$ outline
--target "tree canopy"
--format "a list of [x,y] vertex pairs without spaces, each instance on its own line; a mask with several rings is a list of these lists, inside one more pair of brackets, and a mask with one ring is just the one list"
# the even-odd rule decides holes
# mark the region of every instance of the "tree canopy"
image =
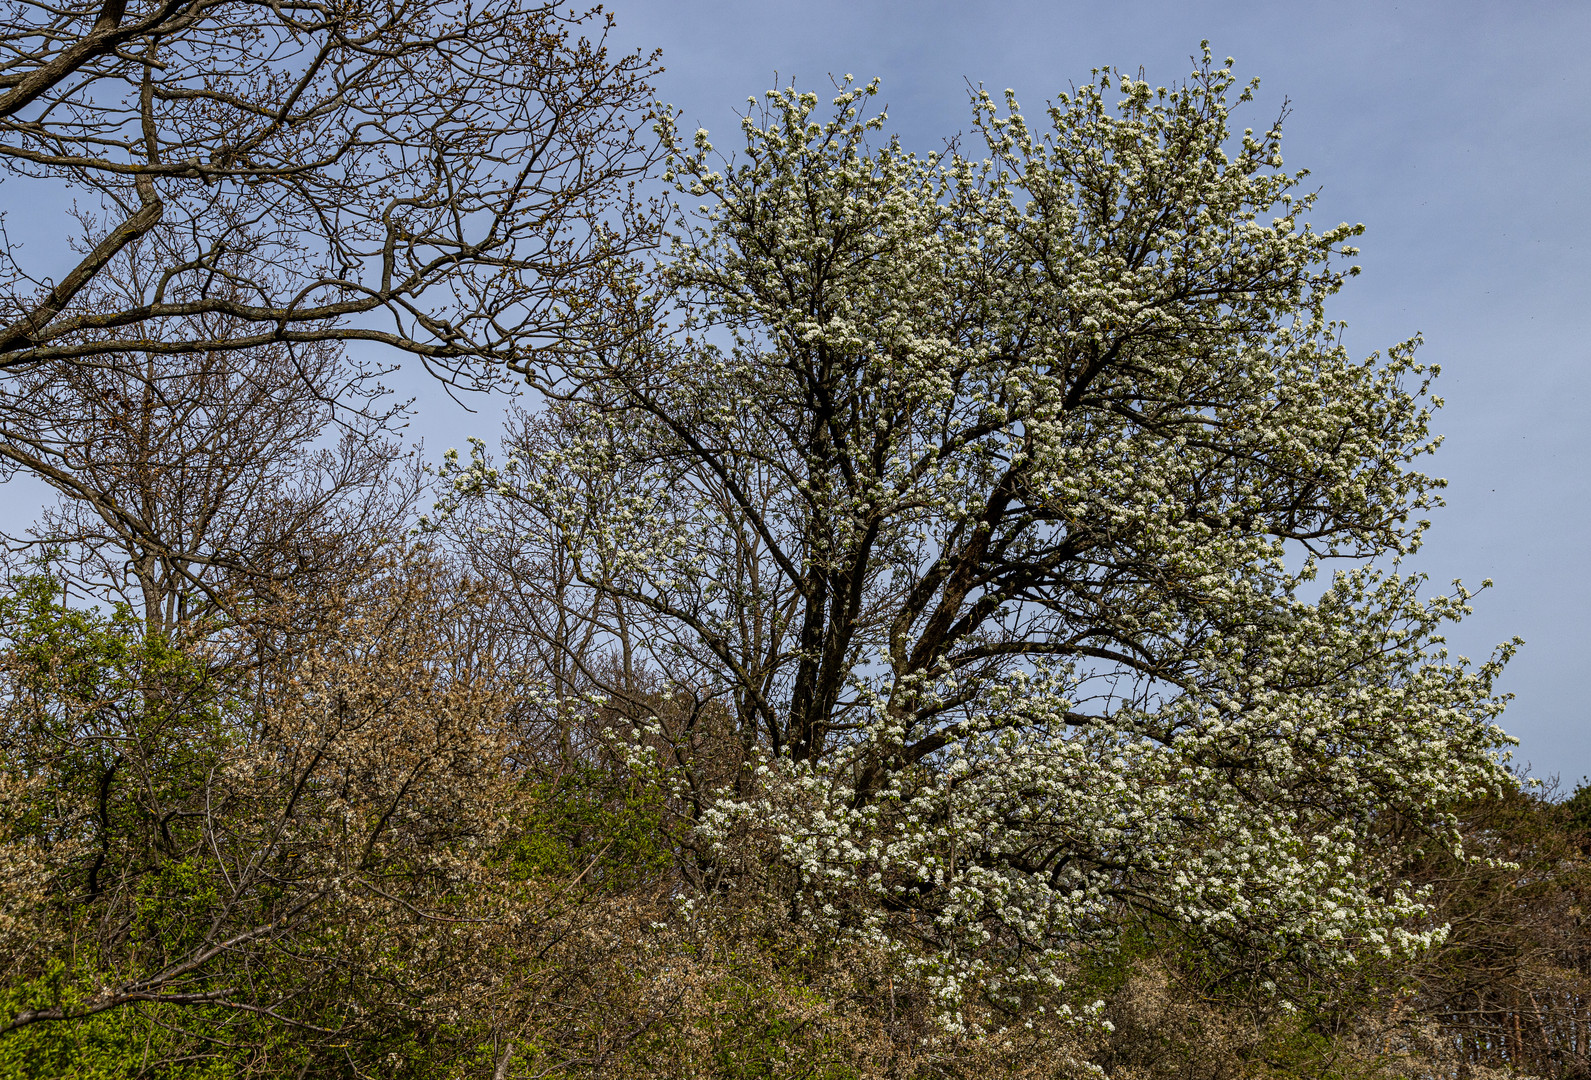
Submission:
[[[972,93],[970,133],[918,154],[890,135],[875,84],[840,79],[829,101],[790,85],[753,100],[728,155],[646,98],[650,60],[603,51],[604,18],[513,1],[56,5],[15,0],[0,35],[0,159],[13,181],[77,184],[101,198],[61,279],[0,259],[0,471],[42,479],[57,499],[0,557],[0,1077],[519,1077],[888,1080],[1490,1075],[1492,1065],[1573,1078],[1591,1063],[1585,791],[1561,806],[1510,772],[1497,680],[1517,641],[1479,663],[1447,654],[1443,632],[1470,612],[1471,589],[1433,595],[1414,563],[1444,482],[1421,471],[1439,405],[1417,338],[1353,356],[1328,309],[1355,272],[1357,225],[1314,226],[1315,195],[1281,157],[1281,120],[1245,129],[1255,92],[1206,49],[1185,82],[1161,88],[1107,69],[1030,114],[1009,94]],[[388,343],[456,376],[517,373],[532,384],[497,453],[479,439],[428,473],[396,443],[406,414],[354,338]]]
[[1479,667],[1446,656],[1440,630],[1467,612],[1468,590],[1426,598],[1396,560],[1417,550],[1439,482],[1414,468],[1436,446],[1416,340],[1360,360],[1343,349],[1324,305],[1350,275],[1356,226],[1310,227],[1313,199],[1282,166],[1279,129],[1232,131],[1229,114],[1252,96],[1208,56],[1186,85],[1162,89],[1109,72],[1057,100],[1036,126],[1013,100],[976,95],[973,122],[987,156],[908,153],[869,109],[877,86],[845,83],[825,113],[815,94],[780,89],[743,121],[741,154],[722,163],[704,130],[688,141],[662,121],[679,204],[667,256],[637,271],[626,327],[545,356],[532,375],[554,405],[509,471],[476,452],[456,487],[521,504],[520,536],[559,549],[584,597],[563,608],[621,634],[676,696],[729,708],[754,777],[707,807],[698,826],[721,843],[741,828],[762,832],[789,879],[796,916],[900,948],[933,971],[948,1009],[974,988],[1012,1001],[1120,902],[1196,927],[1262,970],[1279,961],[1326,967],[1430,944],[1415,893],[1385,881],[1368,836],[1387,813],[1438,829],[1450,801],[1505,785],[1494,680],[1510,647]]

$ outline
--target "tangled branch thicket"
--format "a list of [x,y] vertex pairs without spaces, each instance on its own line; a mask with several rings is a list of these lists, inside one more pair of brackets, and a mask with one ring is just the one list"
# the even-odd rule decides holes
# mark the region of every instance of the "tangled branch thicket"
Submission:
[[[638,55],[611,56],[603,43],[610,21],[597,10],[581,17],[532,0],[451,3],[434,0],[281,3],[245,0],[111,0],[61,4],[8,0],[0,30],[0,168],[14,180],[68,184],[101,204],[80,209],[76,257],[29,263],[8,240],[0,250],[0,369],[153,352],[165,355],[354,339],[383,343],[417,357],[436,372],[470,380],[566,334],[569,317],[604,292],[607,263],[648,238],[627,184],[649,163],[636,123],[655,63]],[[108,268],[130,245],[141,245],[150,267],[138,291],[109,307],[92,301]]]
[[[1354,226],[1313,231],[1300,176],[1282,171],[1279,125],[1236,133],[1253,95],[1207,52],[1185,83],[1163,89],[1104,70],[1036,118],[981,93],[971,103],[987,156],[913,155],[887,136],[872,86],[842,82],[830,106],[788,87],[745,116],[736,157],[645,101],[651,61],[604,52],[601,19],[538,6],[415,3],[39,5],[18,0],[0,36],[0,156],[14,177],[71,182],[102,197],[65,275],[48,281],[7,247],[0,352],[0,460],[58,496],[8,547],[0,646],[0,1077],[1231,1077],[1588,1075],[1587,794],[1552,798],[1508,772],[1497,680],[1512,644],[1479,665],[1446,655],[1442,635],[1475,594],[1432,595],[1396,561],[1416,556],[1441,483],[1414,467],[1438,442],[1417,340],[1363,360],[1348,355],[1325,306],[1352,275]],[[427,473],[397,442],[405,415],[343,343],[381,340],[454,372],[517,371],[537,390],[494,454],[482,441]],[[649,205],[627,186],[654,163],[675,194]]]

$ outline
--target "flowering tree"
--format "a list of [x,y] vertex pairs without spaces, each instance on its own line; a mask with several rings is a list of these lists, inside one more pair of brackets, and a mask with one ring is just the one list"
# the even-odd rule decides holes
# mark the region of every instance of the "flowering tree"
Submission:
[[1416,340],[1361,361],[1346,353],[1323,306],[1349,275],[1356,225],[1312,230],[1300,174],[1282,172],[1280,126],[1234,134],[1228,112],[1253,97],[1207,55],[1186,84],[1170,90],[1102,71],[1031,124],[1011,96],[973,102],[987,157],[909,155],[867,110],[876,88],[845,83],[825,118],[814,95],[782,89],[743,121],[744,157],[721,167],[704,130],[688,144],[665,118],[669,177],[698,209],[679,211],[670,258],[636,279],[627,344],[547,358],[540,382],[555,404],[512,464],[497,469],[480,449],[454,473],[457,492],[487,492],[518,507],[520,535],[561,552],[584,596],[563,601],[571,616],[605,620],[685,698],[729,705],[750,766],[699,819],[730,874],[739,840],[762,838],[797,919],[888,945],[923,972],[951,1018],[976,1005],[1015,1005],[1120,904],[1179,923],[1263,973],[1288,965],[1324,968],[1429,942],[1417,891],[1390,883],[1369,839],[1390,814],[1438,830],[1451,798],[1505,784],[1494,680],[1512,645],[1479,667],[1446,656],[1440,630],[1466,613],[1470,592],[1419,599],[1420,578],[1373,565],[1417,550],[1439,482],[1412,467],[1436,446]]

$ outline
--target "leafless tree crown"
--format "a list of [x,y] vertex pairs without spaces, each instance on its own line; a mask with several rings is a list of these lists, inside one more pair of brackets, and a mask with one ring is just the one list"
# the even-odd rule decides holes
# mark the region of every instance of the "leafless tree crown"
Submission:
[[[276,3],[263,0],[8,0],[0,27],[0,164],[9,175],[63,185],[101,204],[78,215],[84,227],[66,271],[0,244],[0,368],[137,350],[189,353],[331,339],[367,339],[396,346],[447,376],[519,365],[526,350],[561,336],[615,253],[645,242],[648,231],[628,185],[649,163],[637,127],[655,62],[637,53],[613,55],[603,45],[611,21],[598,10],[578,16],[529,0],[347,0]],[[159,267],[142,294],[113,309],[82,303],[86,289],[128,245],[142,238]],[[158,332],[161,320],[226,315],[224,333],[174,338]]]

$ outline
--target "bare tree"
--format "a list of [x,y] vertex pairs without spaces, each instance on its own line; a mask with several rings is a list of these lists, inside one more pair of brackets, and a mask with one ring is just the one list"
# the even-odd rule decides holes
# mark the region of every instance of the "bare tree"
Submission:
[[[83,361],[41,361],[13,374],[0,388],[0,472],[26,471],[54,487],[60,499],[24,537],[10,537],[12,549],[53,550],[83,587],[131,603],[151,631],[169,637],[250,601],[268,600],[284,590],[306,592],[348,578],[352,561],[367,560],[374,546],[401,531],[415,491],[415,467],[404,460],[395,436],[404,411],[390,402],[379,381],[383,370],[352,361],[337,341],[277,343],[251,350],[209,349],[172,355],[153,348]],[[132,244],[86,293],[98,311],[139,292],[160,269],[144,258],[147,240]],[[224,339],[238,324],[230,314],[204,313],[158,326],[161,342]]]
[[[98,197],[102,210],[87,222],[71,267],[55,278],[50,265],[24,266],[10,242],[0,246],[0,368],[134,351],[195,354],[273,344],[365,339],[394,346],[453,376],[521,363],[530,350],[565,337],[565,322],[601,286],[604,265],[649,236],[627,185],[649,162],[638,135],[638,108],[647,102],[654,61],[633,53],[615,57],[603,45],[612,20],[597,9],[580,16],[529,0],[365,0],[277,3],[264,0],[7,1],[0,27],[0,166],[14,176],[40,179]],[[128,245],[142,238],[152,268],[142,290],[113,308],[82,302],[86,290]],[[205,334],[168,339],[153,328],[169,318],[204,319]]]

